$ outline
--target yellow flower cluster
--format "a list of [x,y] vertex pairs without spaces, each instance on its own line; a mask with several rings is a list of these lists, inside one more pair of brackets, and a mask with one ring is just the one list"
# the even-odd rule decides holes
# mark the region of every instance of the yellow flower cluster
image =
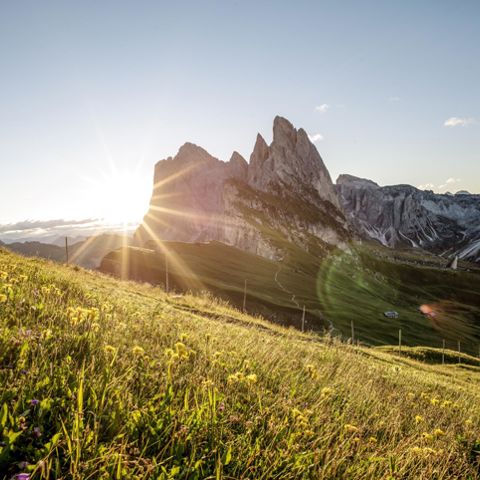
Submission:
[[[180,341],[175,344],[174,349],[170,348],[165,349],[164,353],[170,360],[171,363],[177,360],[185,360],[189,358],[193,355],[195,355],[195,352],[187,347],[183,342]],[[181,336],[181,338],[187,338],[182,336]]]
[[334,389],[329,387],[323,387],[321,391],[321,398],[327,398],[331,396],[334,392]]
[[227,379],[228,384],[243,383],[248,383],[252,384],[257,383],[258,378],[256,374],[251,374],[245,375],[243,372],[239,371],[234,374],[229,375]]
[[97,321],[99,317],[100,313],[98,308],[94,307],[89,308],[79,307],[68,307],[67,312],[67,316],[70,321],[72,325],[77,325],[86,322],[91,321],[89,322]]

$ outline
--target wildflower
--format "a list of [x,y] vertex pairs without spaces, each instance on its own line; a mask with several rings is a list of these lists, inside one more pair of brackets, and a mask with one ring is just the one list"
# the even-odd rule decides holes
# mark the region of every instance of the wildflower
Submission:
[[430,402],[433,405],[438,405],[440,401],[439,400],[439,399],[435,397],[431,399]]
[[30,474],[24,473],[20,473],[15,475],[14,475],[13,479],[16,480],[30,480]]
[[435,437],[440,437],[445,435],[445,432],[439,428],[436,428],[433,433]]
[[8,298],[6,294],[0,293],[0,303],[6,303]]
[[33,407],[35,407],[39,405],[40,403],[41,402],[37,399],[32,399],[30,402],[30,406]]
[[180,336],[180,340],[181,342],[185,342],[187,340],[188,336],[186,333],[182,333]]
[[409,400],[413,400],[415,398],[415,394],[413,392],[409,392],[407,395],[407,397]]
[[38,427],[34,427],[33,432],[33,436],[36,438],[40,438],[42,435],[41,429]]
[[107,353],[112,353],[112,354],[116,352],[116,348],[110,345],[106,345],[104,348],[104,351]]
[[223,402],[221,402],[219,403],[217,408],[219,412],[223,413],[225,409],[225,403]]
[[423,439],[428,441],[432,441],[434,437],[433,436],[432,434],[425,432],[424,433],[423,431],[422,436]]
[[188,358],[189,354],[187,348],[184,343],[180,342],[177,342],[175,345],[175,349],[177,354],[182,358]]
[[328,397],[335,391],[332,388],[328,387],[323,387],[321,391],[321,397],[324,398]]
[[354,425],[350,424],[346,424],[345,426],[344,424],[344,430],[349,433],[354,433],[358,432],[358,427],[357,427]]
[[427,393],[423,392],[422,392],[420,396],[422,399],[427,400],[429,398]]
[[313,379],[315,379],[319,376],[316,368],[311,364],[307,364],[306,367],[307,372],[309,376]]
[[244,376],[242,372],[237,372],[234,374],[232,374],[228,376],[227,381],[229,384],[236,383],[237,383],[243,380]]
[[369,440],[369,443],[373,444],[377,444],[378,441],[376,437],[370,436],[368,442]]
[[145,350],[141,347],[137,345],[132,348],[132,354],[133,352],[136,356],[137,355],[141,356],[145,354]]
[[423,422],[424,420],[424,418],[422,416],[418,415],[415,416],[415,421],[417,424]]
[[466,420],[465,423],[466,426],[472,426],[473,424],[473,422],[470,418]]
[[246,376],[246,380],[250,383],[256,383],[257,381],[257,375],[255,374],[250,374]]
[[28,370],[24,369],[20,370],[20,372],[22,375],[26,375],[28,374]]

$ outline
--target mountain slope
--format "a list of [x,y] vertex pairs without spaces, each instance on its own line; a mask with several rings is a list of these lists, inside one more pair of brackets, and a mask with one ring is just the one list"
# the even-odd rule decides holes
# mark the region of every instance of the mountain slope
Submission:
[[430,191],[423,191],[408,185],[401,185],[381,187],[372,181],[342,174],[337,181],[337,190],[344,210],[351,226],[361,237],[378,240],[383,245],[395,248],[405,246],[424,249],[439,254],[455,254],[462,258],[473,261],[480,261],[480,195],[462,194],[436,194]]
[[136,234],[138,246],[156,245],[161,249],[160,241],[175,241],[192,242],[216,240],[271,259],[282,258],[285,253],[275,241],[275,236],[296,243],[308,249],[312,241],[327,250],[339,247],[345,249],[349,236],[332,181],[321,157],[303,129],[296,130],[285,118],[276,117],[273,126],[273,140],[269,147],[259,134],[249,164],[235,151],[228,163],[218,160],[196,145],[188,143],[182,146],[175,157],[160,161],[155,167],[154,184],[150,208]]
[[[7,298],[0,297],[0,406],[0,478],[7,480],[23,468],[38,478],[239,478],[330,478],[363,479],[396,477],[418,479],[447,478],[478,478],[478,433],[480,413],[479,367],[476,358],[461,356],[472,365],[438,364],[433,354],[426,364],[371,348],[354,347],[310,334],[303,334],[249,317],[208,297],[170,296],[158,289],[114,280],[94,273],[21,257],[0,250],[0,289]],[[448,352],[445,358],[455,360],[455,352]]]
[[[319,252],[309,253],[292,243],[284,242],[282,249],[287,252],[283,261],[272,261],[217,242],[201,243],[163,242],[163,248],[168,254],[170,288],[180,291],[202,291],[207,290],[241,308],[243,304],[244,287],[247,280],[247,310],[282,324],[300,328],[303,305],[306,309],[306,327],[320,332],[328,330],[337,336],[350,337],[352,320],[354,324],[356,338],[365,343],[376,345],[398,343],[398,330],[402,329],[403,342],[407,345],[441,346],[444,339],[451,348],[461,342],[462,350],[477,354],[480,341],[480,291],[476,286],[480,284],[480,271],[471,268],[470,272],[465,271],[468,264],[461,264],[461,271],[446,270],[444,261],[432,255],[421,254],[414,251],[397,251],[374,245],[356,245],[347,253],[336,252],[326,256]],[[153,250],[135,248],[115,251],[106,256],[100,267],[104,272],[161,285],[165,285],[165,255]],[[435,318],[422,315],[418,309],[422,305],[429,305],[435,313]],[[383,314],[391,309],[399,313],[399,319],[387,319]]]

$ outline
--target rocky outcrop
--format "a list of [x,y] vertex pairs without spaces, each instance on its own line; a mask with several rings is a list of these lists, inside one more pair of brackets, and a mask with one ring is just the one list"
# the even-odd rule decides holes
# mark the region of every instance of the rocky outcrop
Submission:
[[336,247],[345,248],[348,237],[346,220],[341,210],[334,186],[321,157],[303,129],[296,130],[289,121],[281,117],[275,117],[272,143],[268,146],[262,136],[258,134],[249,164],[235,151],[228,162],[220,161],[198,146],[188,143],[182,146],[175,157],[160,161],[155,165],[154,186],[150,208],[136,234],[136,242],[142,245],[165,240],[192,242],[217,240],[269,258],[283,257],[282,242],[292,242],[307,249],[313,240],[326,249]]
[[449,194],[436,194],[431,191],[424,191],[408,185],[398,185],[381,187],[372,181],[342,174],[337,181],[336,189],[351,229],[364,238],[374,239],[389,247],[411,247],[422,248],[435,253],[451,256],[458,254],[459,258],[480,261],[480,196],[466,193],[453,195]]

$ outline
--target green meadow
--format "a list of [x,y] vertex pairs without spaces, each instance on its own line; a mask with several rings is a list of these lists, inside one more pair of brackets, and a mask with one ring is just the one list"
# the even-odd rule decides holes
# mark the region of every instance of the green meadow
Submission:
[[480,376],[476,357],[465,355],[455,362],[456,352],[447,351],[444,365],[439,350],[417,351],[357,346],[341,342],[338,337],[288,328],[245,314],[209,294],[167,294],[159,287],[117,280],[98,273],[17,256],[0,249],[0,478],[46,479],[370,479],[479,478]]

